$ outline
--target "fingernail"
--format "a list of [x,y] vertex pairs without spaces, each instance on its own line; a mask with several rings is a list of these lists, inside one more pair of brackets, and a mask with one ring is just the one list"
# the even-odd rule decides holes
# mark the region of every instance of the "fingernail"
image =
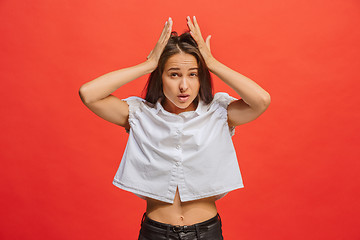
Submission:
[[191,17],[187,16],[187,20],[190,20],[190,18]]
[[194,20],[196,20],[196,18],[197,17],[193,16]]
[[171,22],[171,17],[169,17],[168,21]]

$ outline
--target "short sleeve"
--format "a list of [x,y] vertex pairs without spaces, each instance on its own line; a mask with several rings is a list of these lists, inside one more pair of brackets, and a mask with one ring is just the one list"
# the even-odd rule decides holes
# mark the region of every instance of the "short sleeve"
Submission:
[[[133,127],[134,121],[134,119],[139,110],[141,105],[145,100],[139,97],[134,96],[123,99],[121,100],[126,101],[129,107],[129,123],[130,127]],[[126,132],[129,133],[129,131],[130,130],[126,129]]]
[[231,102],[235,100],[237,100],[237,99],[231,96],[227,93],[223,92],[219,92],[214,95],[214,101],[218,102],[220,105],[226,109],[227,109],[227,108],[230,103]]
[[[231,96],[227,93],[223,92],[219,92],[214,95],[214,99],[213,101],[218,103],[223,109],[224,110],[224,114],[226,117],[227,119],[227,111],[228,105],[233,101],[238,99]],[[231,127],[229,125],[229,132],[231,136],[232,137],[235,133],[235,126]]]

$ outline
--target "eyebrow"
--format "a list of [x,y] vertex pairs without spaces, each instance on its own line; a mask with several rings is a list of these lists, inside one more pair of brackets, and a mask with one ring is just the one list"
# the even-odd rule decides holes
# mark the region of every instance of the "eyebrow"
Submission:
[[[180,68],[171,68],[166,71],[176,70],[180,70]],[[188,69],[191,70],[198,70],[197,66],[195,69],[195,67],[193,68]]]

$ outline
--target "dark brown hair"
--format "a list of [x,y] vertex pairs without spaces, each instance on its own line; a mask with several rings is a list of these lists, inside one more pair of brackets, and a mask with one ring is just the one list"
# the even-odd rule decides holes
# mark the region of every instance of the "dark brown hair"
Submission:
[[[172,32],[167,44],[164,49],[160,57],[157,68],[151,73],[149,77],[146,85],[144,89],[146,92],[145,100],[152,103],[156,103],[159,98],[164,98],[162,79],[162,75],[164,70],[165,64],[170,57],[178,53],[182,52],[193,55],[196,58],[198,66],[198,73],[200,84],[199,95],[202,100],[208,105],[213,99],[213,94],[212,81],[210,73],[208,68],[198,48],[196,41],[194,40],[189,32],[186,32],[178,36],[177,32]],[[198,102],[198,96],[194,101]]]

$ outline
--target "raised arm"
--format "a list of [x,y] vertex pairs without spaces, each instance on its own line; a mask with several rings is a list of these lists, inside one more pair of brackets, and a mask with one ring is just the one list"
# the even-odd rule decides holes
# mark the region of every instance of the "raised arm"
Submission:
[[210,36],[208,36],[205,42],[201,34],[200,28],[194,15],[192,23],[190,17],[187,17],[187,21],[190,32],[197,43],[200,51],[210,71],[216,75],[229,86],[237,92],[242,99],[231,102],[228,107],[228,120],[229,126],[237,126],[254,120],[262,114],[266,110],[270,103],[270,94],[267,92],[256,83],[243,75],[233,70],[221,63],[213,57],[210,51]]
[[79,90],[79,94],[81,99],[86,106],[97,115],[106,120],[129,129],[128,119],[129,113],[128,104],[111,94],[112,93],[123,85],[155,70],[158,64],[158,61],[163,50],[170,36],[172,27],[172,21],[170,17],[169,19],[165,24],[160,37],[154,48],[150,53],[146,61],[135,66],[130,67],[118,70],[108,73],[82,85]]

